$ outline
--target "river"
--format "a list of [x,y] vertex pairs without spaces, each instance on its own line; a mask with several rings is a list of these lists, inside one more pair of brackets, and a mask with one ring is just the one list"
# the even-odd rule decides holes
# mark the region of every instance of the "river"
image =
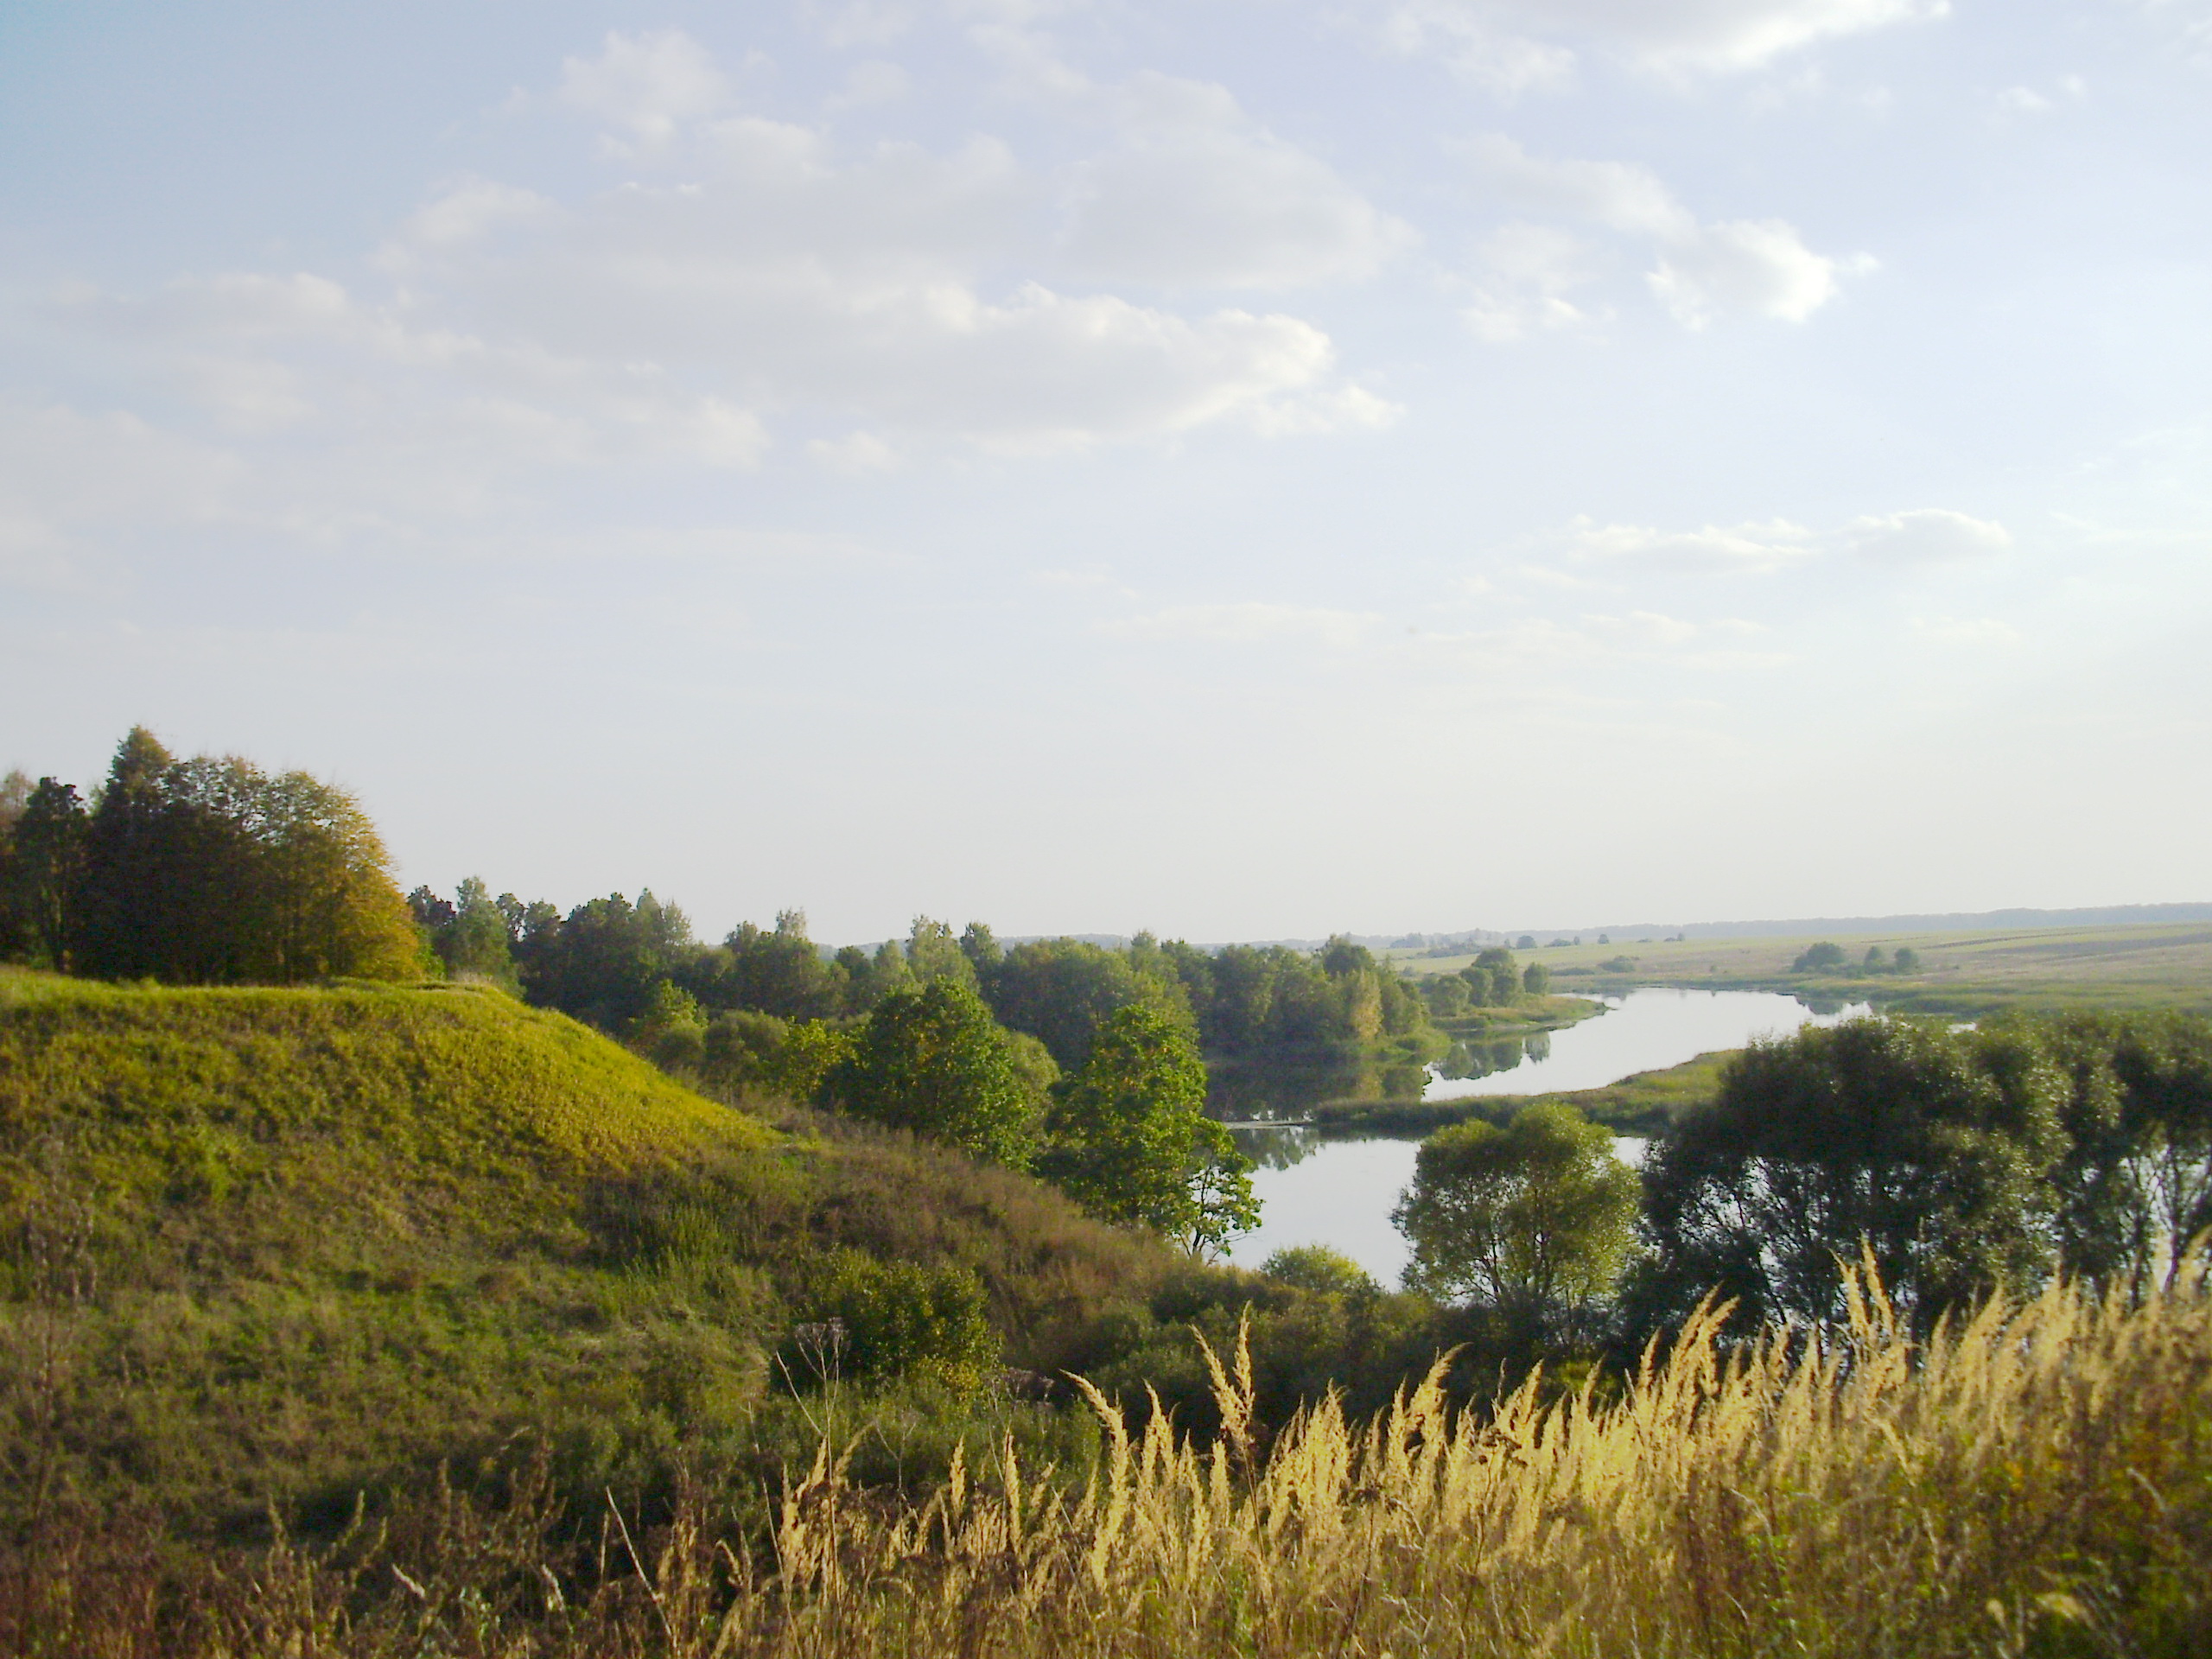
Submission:
[[[1654,988],[1606,999],[1607,1012],[1522,1045],[1491,1045],[1446,1069],[1478,1071],[1482,1074],[1452,1077],[1434,1067],[1421,1097],[1431,1099],[1573,1090],[1605,1086],[1634,1073],[1674,1066],[1708,1051],[1743,1047],[1756,1036],[1790,1033],[1807,1024],[1826,1025],[1869,1011],[1864,1003],[1820,1014],[1792,996],[1779,994]],[[1387,1286],[1395,1287],[1409,1252],[1389,1217],[1413,1173],[1418,1140],[1381,1137],[1324,1139],[1313,1130],[1291,1125],[1255,1125],[1234,1129],[1240,1146],[1258,1162],[1253,1186],[1262,1205],[1262,1226],[1235,1243],[1230,1258],[1240,1265],[1256,1268],[1280,1247],[1323,1243],[1351,1257]],[[1624,1136],[1616,1141],[1616,1153],[1634,1162],[1645,1143]]]

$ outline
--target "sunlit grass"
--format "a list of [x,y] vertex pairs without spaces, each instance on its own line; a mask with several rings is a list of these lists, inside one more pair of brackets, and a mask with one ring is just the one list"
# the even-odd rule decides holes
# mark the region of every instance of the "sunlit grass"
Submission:
[[[731,1530],[723,1498],[694,1487],[651,1532],[617,1507],[606,1512],[596,1548],[561,1548],[542,1482],[527,1471],[490,1506],[441,1491],[321,1556],[285,1547],[168,1591],[174,1650],[195,1654],[842,1656],[1308,1659],[1308,1656],[1708,1656],[2188,1655],[2206,1652],[2212,1618],[2212,1306],[2194,1287],[2134,1309],[2060,1287],[1912,1343],[1876,1293],[1854,1292],[1849,1327],[1818,1339],[1779,1332],[1750,1348],[1724,1349],[1709,1313],[1611,1398],[1530,1382],[1490,1409],[1454,1409],[1433,1375],[1375,1420],[1354,1422],[1327,1402],[1263,1441],[1242,1354],[1213,1369],[1223,1435],[1200,1443],[1158,1414],[1137,1433],[1108,1400],[1092,1396],[1104,1433],[1095,1463],[1054,1469],[1014,1452],[954,1463],[950,1479],[925,1501],[889,1499],[852,1481],[842,1431],[786,1478],[762,1531]],[[118,1595],[111,1616],[86,1611],[65,1574],[39,1580],[45,1604],[75,1618],[86,1650],[135,1651],[148,1595]]]

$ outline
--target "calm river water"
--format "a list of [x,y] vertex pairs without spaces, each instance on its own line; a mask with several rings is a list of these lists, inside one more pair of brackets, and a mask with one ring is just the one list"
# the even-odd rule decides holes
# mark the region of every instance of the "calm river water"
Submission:
[[[1492,1046],[1471,1057],[1484,1075],[1447,1078],[1433,1069],[1424,1099],[1572,1090],[1605,1086],[1632,1073],[1676,1065],[1707,1051],[1742,1047],[1755,1036],[1791,1032],[1808,1023],[1826,1025],[1869,1011],[1864,1003],[1819,1015],[1792,996],[1770,993],[1648,988],[1607,999],[1607,1012],[1525,1046]],[[1231,1260],[1255,1268],[1280,1247],[1324,1243],[1354,1259],[1387,1286],[1395,1286],[1409,1254],[1389,1215],[1413,1173],[1417,1140],[1385,1138],[1324,1140],[1311,1130],[1286,1125],[1236,1128],[1239,1145],[1259,1162],[1253,1185],[1263,1205],[1262,1226],[1234,1246]],[[1642,1154],[1643,1142],[1624,1137],[1615,1149],[1631,1161]]]

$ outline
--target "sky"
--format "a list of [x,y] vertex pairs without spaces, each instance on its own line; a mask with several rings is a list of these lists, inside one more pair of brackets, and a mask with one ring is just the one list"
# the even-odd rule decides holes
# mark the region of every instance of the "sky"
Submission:
[[561,904],[648,886],[711,936],[796,906],[824,940],[881,938],[922,913],[1017,933],[1154,931],[1204,940],[2212,899],[2212,0],[798,0],[798,3],[16,0],[0,11],[0,764],[92,785],[124,729],[334,779],[359,796],[410,886],[467,877]]

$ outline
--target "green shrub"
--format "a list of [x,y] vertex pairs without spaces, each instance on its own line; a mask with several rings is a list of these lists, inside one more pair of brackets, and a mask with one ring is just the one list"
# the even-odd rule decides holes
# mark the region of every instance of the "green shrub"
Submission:
[[904,1261],[881,1261],[848,1249],[833,1256],[817,1300],[815,1327],[798,1338],[803,1363],[823,1370],[823,1356],[842,1373],[879,1382],[920,1377],[960,1394],[972,1392],[986,1380],[998,1364],[1000,1344],[989,1324],[983,1285],[973,1271],[949,1264],[925,1265]]

